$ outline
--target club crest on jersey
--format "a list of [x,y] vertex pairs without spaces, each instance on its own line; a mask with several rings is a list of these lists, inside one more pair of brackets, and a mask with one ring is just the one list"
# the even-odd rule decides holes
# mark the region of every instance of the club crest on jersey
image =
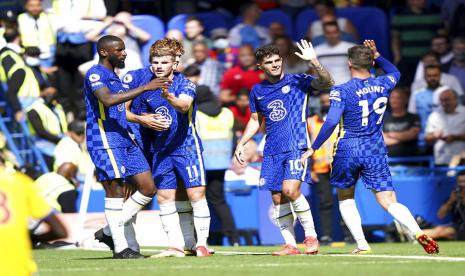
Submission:
[[160,114],[162,116],[166,119],[168,124],[171,125],[172,122],[172,118],[167,107],[163,106],[159,106],[155,111],[156,114]]
[[286,94],[290,92],[290,88],[289,85],[287,85],[281,88],[282,93]]
[[129,83],[132,82],[133,78],[131,74],[126,74],[123,78],[123,82],[125,83]]
[[269,117],[272,121],[279,121],[283,119],[287,114],[287,111],[284,106],[283,102],[280,100],[277,100],[273,101],[267,105],[267,108],[272,109],[272,112],[270,112]]
[[98,74],[92,73],[94,74],[89,75],[88,79],[90,80],[88,81],[94,82],[98,82],[96,81],[100,80],[100,76]]

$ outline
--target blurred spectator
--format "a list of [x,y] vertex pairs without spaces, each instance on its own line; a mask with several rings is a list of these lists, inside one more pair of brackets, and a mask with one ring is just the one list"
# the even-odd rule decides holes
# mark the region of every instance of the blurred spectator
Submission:
[[7,43],[4,37],[5,31],[8,29],[12,30],[16,30],[17,28],[17,18],[16,13],[11,10],[6,9],[4,10],[0,10],[0,49],[1,49],[7,45]]
[[[411,91],[415,91],[420,89],[426,86],[426,82],[424,72],[424,68],[427,66],[440,66],[440,61],[439,56],[436,52],[430,51],[424,55],[419,63],[419,67],[417,67],[417,72],[416,72],[414,81],[411,86]],[[447,86],[455,90],[460,96],[464,94],[462,87],[458,79],[454,76],[445,72],[441,72],[440,77],[440,85]],[[439,104],[437,101],[435,103]]]
[[457,184],[447,200],[439,209],[437,212],[437,217],[440,219],[444,219],[448,214],[452,215],[452,224],[440,225],[430,229],[422,229],[428,236],[434,239],[459,240],[465,240],[465,171],[463,170],[457,173]]
[[211,47],[211,42],[208,38],[203,35],[204,27],[202,23],[198,18],[191,16],[186,19],[185,26],[185,37],[183,41],[183,45],[185,52],[181,58],[181,62],[186,66],[194,62],[195,62],[193,50],[193,46],[195,42],[205,42],[208,47]]
[[210,58],[217,60],[222,63],[225,69],[228,69],[234,66],[238,63],[239,48],[235,47],[230,47],[228,37],[228,30],[224,28],[216,28],[211,31],[212,47],[210,51]]
[[182,42],[184,37],[183,33],[180,30],[176,29],[170,29],[172,30],[168,30],[165,35],[166,38],[171,38],[176,40],[180,42]]
[[40,50],[40,59],[42,67],[49,68],[54,65],[56,48],[56,37],[57,33],[55,20],[52,15],[43,11],[41,0],[26,0],[24,8],[26,11],[18,16],[18,24],[21,37],[22,47],[38,47]]
[[418,115],[407,112],[407,106],[408,98],[406,93],[400,88],[395,88],[391,93],[389,97],[389,105],[391,109],[390,113],[386,114],[383,125],[383,136],[388,149],[388,155],[391,157],[406,157],[418,155],[418,135],[420,131],[421,124]]
[[0,13],[0,35],[4,36],[3,35],[5,29],[16,29],[17,27],[17,16],[15,12],[11,10],[1,10]]
[[56,88],[54,85],[56,81],[53,74],[49,75],[45,72],[42,69],[40,58],[40,49],[37,47],[28,47],[24,49],[23,58],[27,66],[31,68],[39,84],[40,89],[42,94],[47,92],[52,89],[54,94],[56,92]]
[[453,54],[451,50],[450,40],[448,36],[444,35],[437,35],[432,38],[431,43],[431,49],[438,54],[439,54],[441,64],[444,64],[448,62],[453,59]]
[[448,30],[448,32],[451,37],[460,36],[465,36],[465,0],[444,0],[441,6],[441,11],[442,17]]
[[17,122],[24,120],[25,118],[23,111],[25,109],[40,97],[40,86],[32,70],[25,64],[23,59],[20,55],[20,36],[17,29],[7,29],[4,34],[7,45],[0,50],[0,82],[8,84],[7,85],[6,97],[14,113],[15,118]]
[[[333,191],[332,187],[329,183],[334,144],[336,142],[338,130],[335,130],[329,139],[323,144],[321,148],[314,153],[312,157],[313,161],[311,172],[313,182],[316,186],[319,200],[319,214],[321,225],[320,243],[329,244],[332,240],[332,223]],[[310,137],[313,143],[320,131],[329,110],[330,102],[329,93],[321,93],[319,98],[321,109],[315,114],[307,119],[307,126]]]
[[65,113],[62,106],[58,102],[56,99],[56,94],[51,91],[49,93],[45,94],[26,109],[28,121],[32,135],[36,136],[35,145],[45,156],[49,168],[52,168],[55,147],[68,130],[68,126]]
[[323,29],[326,42],[315,47],[315,51],[321,64],[325,67],[332,76],[335,81],[336,85],[343,83],[350,80],[351,76],[349,69],[348,62],[348,49],[355,45],[355,44],[341,40],[341,33],[336,21],[331,22],[323,23]]
[[[113,35],[122,39],[125,45],[125,50],[127,54],[127,57],[125,61],[125,66],[122,70],[118,68],[117,75],[122,76],[129,71],[138,69],[142,67],[142,53],[139,45],[143,44],[150,40],[150,34],[132,23],[132,15],[127,12],[119,12],[114,18],[108,17],[105,18],[104,23],[101,28],[97,28],[86,34],[86,38],[90,41],[96,42],[103,34],[103,32],[108,35]],[[84,76],[91,66],[98,63],[98,53],[95,53],[93,60],[87,62],[79,66],[80,73]]]
[[193,63],[200,67],[199,68],[201,72],[200,75],[199,84],[207,85],[215,95],[219,95],[220,91],[220,82],[223,75],[224,69],[223,65],[220,62],[209,57],[209,53],[208,46],[204,41],[198,41],[193,44],[193,51],[195,62]]
[[279,36],[274,40],[274,44],[276,45],[279,50],[280,55],[283,57],[283,69],[286,73],[291,74],[299,74],[308,72],[310,68],[307,62],[304,61],[294,54],[298,50],[290,37],[286,35],[283,36]]
[[207,183],[207,189],[206,193],[209,204],[213,207],[221,222],[224,235],[229,239],[230,244],[234,245],[238,245],[239,239],[234,220],[229,205],[226,203],[224,195],[224,179],[226,170],[230,166],[233,144],[233,131],[234,117],[232,112],[228,109],[220,106],[217,99],[209,89],[201,89],[197,91],[196,103],[197,107],[196,120],[198,120],[198,131],[204,149],[203,154]]
[[78,171],[82,174],[86,174],[86,159],[83,150],[81,146],[85,140],[85,123],[77,121],[74,121],[69,124],[68,129],[64,136],[58,143],[55,148],[54,153],[54,170],[56,171],[61,165],[65,163],[69,163],[73,164],[78,167]]
[[231,69],[226,70],[223,76],[221,83],[221,88],[219,98],[221,104],[226,105],[231,105],[235,100],[237,92],[242,88],[244,88],[250,91],[253,85],[257,84],[264,79],[264,74],[261,70],[257,68],[253,47],[249,45],[242,45],[239,50],[239,64]]
[[287,35],[286,29],[285,29],[284,25],[279,22],[277,22],[275,21],[270,24],[268,28],[271,39],[273,41],[279,36]]
[[279,0],[280,6],[280,8],[292,18],[295,18],[302,10],[306,8],[311,1],[307,0]]
[[426,123],[430,114],[439,108],[439,96],[447,87],[441,85],[440,83],[441,71],[440,67],[436,65],[430,65],[425,67],[425,76],[426,86],[418,90],[412,92],[410,96],[408,107],[408,112],[411,113],[416,114],[419,116],[421,124],[421,130],[419,136],[419,144],[421,147],[425,146],[425,138],[424,140],[425,133]]
[[448,73],[457,77],[461,84],[463,90],[465,90],[465,37],[459,37],[454,39],[453,40],[452,45],[453,59],[448,63],[444,65],[444,71]]
[[41,195],[47,202],[50,206],[59,212],[66,213],[76,213],[76,203],[78,194],[75,186],[79,184],[76,179],[78,168],[75,164],[69,163],[65,163],[58,167],[57,172],[51,172],[44,174],[34,181],[34,183],[37,187]]
[[353,24],[349,19],[341,17],[336,17],[335,12],[335,6],[332,0],[317,0],[315,6],[315,11],[320,19],[315,21],[308,27],[307,36],[312,42],[315,46],[324,42],[324,38],[323,23],[328,22],[336,21],[342,33],[340,38],[345,41],[356,43],[358,40],[359,36],[358,32]]
[[425,138],[428,144],[434,144],[434,156],[436,165],[448,165],[455,154],[465,151],[465,107],[459,104],[457,95],[455,91],[448,89],[440,94],[440,101],[442,110],[434,111],[429,117],[427,122]]
[[413,80],[414,75],[413,73],[421,56],[429,50],[431,40],[443,26],[438,12],[427,8],[426,4],[426,0],[407,0],[407,6],[403,8],[393,16],[391,23],[391,49],[393,54],[394,60],[398,67],[402,75],[401,84],[406,85],[410,85]]
[[[86,34],[93,30],[101,28],[105,24],[101,21],[106,17],[106,9],[103,0],[82,0],[78,1],[72,0],[54,0],[51,6],[49,3],[50,10],[56,18],[56,27],[58,32],[57,39],[57,46],[56,50],[55,63],[58,67],[57,75],[58,81],[58,96],[66,112],[71,112],[76,118],[86,119],[84,96],[82,90],[83,79],[78,70],[78,66],[92,59],[92,45],[86,38]],[[43,8],[47,11],[46,6],[44,1]]]
[[230,45],[234,47],[238,47],[247,44],[251,45],[255,48],[270,43],[271,39],[267,28],[257,25],[257,23],[260,17],[262,12],[258,6],[254,3],[250,2],[243,5],[240,13],[242,17],[242,22],[233,27],[230,31],[229,35],[229,39]]
[[242,134],[251,116],[251,113],[249,105],[249,90],[242,88],[237,93],[235,98],[234,105],[229,107],[232,112],[234,116],[235,123],[234,124],[234,129],[236,133],[239,132]]

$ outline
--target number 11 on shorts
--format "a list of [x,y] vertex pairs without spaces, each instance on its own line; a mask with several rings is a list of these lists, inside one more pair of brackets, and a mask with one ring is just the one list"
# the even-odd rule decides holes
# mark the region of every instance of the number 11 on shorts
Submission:
[[198,170],[196,165],[194,165],[186,167],[186,169],[188,173],[189,179],[198,178],[199,176]]

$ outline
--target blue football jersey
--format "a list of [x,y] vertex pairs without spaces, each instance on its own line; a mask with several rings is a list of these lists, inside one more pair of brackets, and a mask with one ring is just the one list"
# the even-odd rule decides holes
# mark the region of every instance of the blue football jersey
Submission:
[[161,90],[150,91],[140,96],[140,112],[157,113],[166,117],[171,124],[168,130],[162,131],[154,131],[155,135],[153,142],[153,148],[155,152],[163,151],[183,155],[187,153],[199,153],[203,150],[201,142],[196,130],[195,125],[196,106],[195,101],[196,93],[195,84],[179,73],[175,73],[172,83],[168,89],[168,91],[178,97],[183,94],[195,98],[190,110],[186,113],[178,112],[175,108],[170,105],[168,101],[161,96]]
[[126,89],[121,81],[115,73],[102,65],[98,64],[91,67],[86,74],[84,82],[85,99],[87,110],[87,116],[86,137],[88,150],[93,150],[114,148],[129,147],[134,145],[127,130],[127,124],[125,108],[125,104],[123,103],[109,107],[105,107],[94,94],[95,90],[106,87],[113,93],[120,93],[126,91]]
[[[129,85],[129,89],[134,89],[145,84],[149,83],[155,76],[151,70],[151,66],[147,66],[140,69],[130,71],[122,77],[123,84]],[[130,130],[134,135],[134,137],[138,145],[145,151],[153,152],[153,139],[155,139],[153,130],[144,127],[137,123],[128,122],[128,126]],[[130,109],[132,113],[137,114],[147,113],[147,111],[142,109],[146,107],[141,103],[142,95],[140,95],[133,99]]]
[[310,145],[309,135],[307,131],[306,122],[308,110],[308,94],[311,88],[310,84],[314,77],[309,75],[301,74],[286,74],[278,83],[271,83],[266,80],[260,83],[255,85],[250,93],[250,107],[251,111],[261,113],[265,119],[266,129],[266,141],[264,151],[264,155],[272,155],[299,149],[307,149]]
[[338,140],[335,148],[337,156],[344,157],[354,157],[387,154],[387,150],[384,141],[382,133],[382,125],[383,117],[388,101],[389,94],[395,86],[397,82],[396,76],[389,74],[388,75],[363,79],[354,78],[343,84],[334,87],[330,93],[330,106],[337,107],[343,109],[342,118],[339,127],[339,131]]

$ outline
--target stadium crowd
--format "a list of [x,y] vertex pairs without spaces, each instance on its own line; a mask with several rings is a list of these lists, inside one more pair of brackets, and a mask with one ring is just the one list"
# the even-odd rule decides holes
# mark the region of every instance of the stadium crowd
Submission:
[[[258,47],[270,43],[276,44],[283,58],[285,73],[313,73],[311,68],[294,54],[297,50],[292,33],[281,23],[272,21],[266,26],[259,22],[263,10],[279,9],[293,18],[303,9],[314,9],[319,19],[307,27],[306,38],[313,43],[319,60],[331,74],[337,85],[351,79],[347,63],[347,50],[364,39],[350,19],[337,16],[337,9],[367,5],[381,7],[390,19],[390,48],[393,61],[402,73],[401,81],[389,97],[388,111],[385,116],[383,130],[390,157],[434,156],[434,165],[454,167],[465,164],[465,1],[438,0],[372,1],[355,0],[257,1],[234,1],[235,7],[222,6],[218,1],[205,1],[209,9],[216,9],[238,17],[237,23],[229,29],[220,27],[207,32],[200,17],[190,16],[185,20],[184,30],[168,29],[165,36],[181,41],[185,49],[177,69],[196,84],[199,133],[204,144],[207,176],[207,198],[223,224],[223,231],[232,244],[238,244],[239,239],[231,211],[224,200],[224,179],[252,178],[258,181],[257,170],[260,166],[264,140],[263,134],[256,136],[255,142],[247,145],[246,168],[232,159],[232,151],[250,118],[249,95],[251,87],[265,79],[264,74],[256,65],[254,50]],[[75,206],[68,203],[76,200],[75,186],[85,173],[90,161],[84,144],[85,108],[83,89],[83,77],[91,66],[96,63],[95,42],[105,34],[112,34],[124,40],[127,54],[126,67],[117,72],[122,77],[127,71],[141,68],[148,57],[144,56],[140,47],[151,40],[150,33],[132,22],[132,12],[147,13],[131,7],[131,1],[80,0],[24,0],[24,6],[17,10],[2,10],[0,20],[0,82],[6,84],[1,96],[6,99],[16,122],[26,121],[35,137],[35,145],[43,154],[51,173],[34,177],[38,186],[48,196],[53,207],[64,212],[75,212]],[[322,230],[319,240],[330,242],[332,234],[332,189],[329,183],[330,166],[333,148],[337,135],[335,134],[313,155],[312,178],[317,187],[320,203],[319,207]],[[318,133],[329,111],[329,91],[323,90],[311,95],[308,129],[313,140]],[[14,157],[0,138],[0,146],[7,165],[13,168],[16,163]],[[192,5],[174,5],[178,11],[193,14],[205,8]],[[164,12],[150,7],[160,15]],[[458,200],[452,198],[449,207]],[[446,238],[456,238],[448,232]],[[238,11],[237,2],[243,3]]]

